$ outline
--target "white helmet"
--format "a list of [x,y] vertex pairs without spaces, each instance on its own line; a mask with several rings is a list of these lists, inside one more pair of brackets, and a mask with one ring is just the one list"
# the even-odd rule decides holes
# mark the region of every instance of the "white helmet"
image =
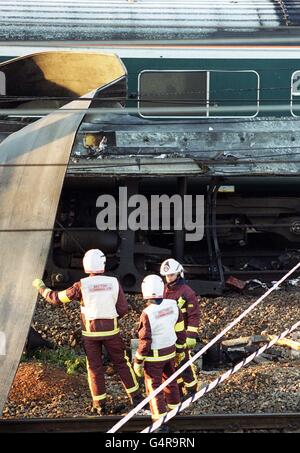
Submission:
[[179,262],[172,258],[170,258],[162,262],[160,269],[160,273],[163,277],[164,276],[172,274],[180,274],[181,277],[185,276],[184,275],[184,271],[183,267]]
[[106,258],[102,251],[98,249],[91,249],[85,253],[83,260],[83,265],[85,273],[100,273],[104,272],[106,260]]
[[163,298],[164,290],[164,283],[160,276],[156,275],[149,275],[144,278],[144,279],[141,286],[142,288],[143,299],[148,299]]

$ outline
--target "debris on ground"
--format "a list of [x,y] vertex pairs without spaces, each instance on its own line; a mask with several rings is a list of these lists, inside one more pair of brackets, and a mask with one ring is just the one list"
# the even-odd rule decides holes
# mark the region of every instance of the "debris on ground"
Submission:
[[[299,412],[300,408],[300,361],[287,362],[278,364],[269,361],[258,364],[251,363],[237,372],[202,398],[197,401],[185,411],[185,414],[195,415],[204,414],[255,413],[270,413]],[[199,372],[200,388],[208,384],[222,374],[226,369],[207,373],[203,372]]]
[[[291,339],[287,338],[283,338],[276,341],[276,344],[287,347],[296,351],[300,351],[300,343]],[[270,341],[274,339],[277,336],[273,335],[267,335],[267,339]]]
[[240,290],[243,290],[247,284],[247,282],[236,278],[232,276],[231,276],[226,280],[226,284]]
[[[26,362],[20,364],[8,397],[8,401],[4,409],[3,414],[3,418],[30,418],[35,417],[39,418],[48,417],[56,418],[61,417],[74,417],[87,416],[91,415],[91,399],[85,374],[78,374],[69,376],[64,370],[58,367],[39,362]],[[106,374],[107,394],[108,392],[107,403],[108,409],[111,414],[116,413],[116,407],[121,403],[125,402],[125,411],[129,410],[130,404],[123,388],[116,375],[112,375],[109,373]]]

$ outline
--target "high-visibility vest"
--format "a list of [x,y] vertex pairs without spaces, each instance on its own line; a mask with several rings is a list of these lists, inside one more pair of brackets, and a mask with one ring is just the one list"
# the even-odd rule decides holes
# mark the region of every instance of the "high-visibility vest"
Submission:
[[117,279],[113,277],[103,276],[93,276],[81,279],[81,289],[83,300],[83,305],[80,309],[84,315],[86,320],[103,319],[113,319],[118,317],[118,314],[116,310],[116,304],[118,299],[119,289],[119,283]]
[[171,299],[164,299],[159,305],[153,304],[150,305],[144,310],[148,317],[151,329],[152,338],[151,349],[159,349],[166,348],[172,346],[176,343],[177,336],[175,332],[175,326],[177,322],[179,313],[176,301]]

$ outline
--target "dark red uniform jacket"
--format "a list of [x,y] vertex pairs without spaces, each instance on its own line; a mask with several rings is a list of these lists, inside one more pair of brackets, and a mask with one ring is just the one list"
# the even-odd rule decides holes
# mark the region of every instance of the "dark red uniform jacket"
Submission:
[[[39,289],[39,293],[51,304],[55,305],[67,303],[73,301],[79,301],[82,306],[84,306],[84,302],[82,298],[81,287],[81,282],[79,281],[63,291],[53,291],[48,289],[42,288]],[[86,320],[84,314],[81,313],[82,328],[83,332],[95,332],[104,333],[101,337],[108,338],[118,333],[119,329],[117,325],[117,321],[113,319],[106,319]],[[124,292],[119,284],[119,290],[118,299],[116,305],[116,310],[120,318],[127,314],[128,310],[128,304]]]
[[[151,349],[152,337],[151,326],[147,314],[143,311],[141,315],[138,330],[138,334],[139,340],[136,358],[135,357],[135,361],[139,363],[143,361],[142,357],[153,357],[154,353]],[[184,350],[186,339],[186,333],[184,328],[184,324],[183,315],[179,309],[177,322],[175,328],[177,339],[175,344],[169,347],[157,350],[157,357],[160,361],[164,357],[166,357],[175,352],[180,353]],[[150,304],[151,302],[147,303]]]
[[198,332],[200,316],[198,299],[196,294],[189,285],[188,286],[183,278],[179,278],[174,282],[170,284],[166,284],[165,287],[164,297],[169,299],[173,299],[177,300],[179,308],[182,310],[183,315],[187,337],[191,338],[195,338],[198,336]]

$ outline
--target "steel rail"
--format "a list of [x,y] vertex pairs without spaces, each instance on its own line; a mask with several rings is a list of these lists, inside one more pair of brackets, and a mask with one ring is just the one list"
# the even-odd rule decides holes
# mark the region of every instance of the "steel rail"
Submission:
[[[244,414],[219,414],[192,416],[184,416],[176,417],[169,422],[170,432],[199,432],[203,431],[226,432],[231,432],[243,430],[263,430],[300,431],[300,412],[296,413]],[[64,433],[105,432],[123,417],[121,416],[103,416],[99,417],[61,418],[30,418],[0,419],[0,434],[7,433]],[[148,426],[150,418],[149,416],[138,416],[131,419],[126,426],[121,432],[132,433],[139,432]]]

